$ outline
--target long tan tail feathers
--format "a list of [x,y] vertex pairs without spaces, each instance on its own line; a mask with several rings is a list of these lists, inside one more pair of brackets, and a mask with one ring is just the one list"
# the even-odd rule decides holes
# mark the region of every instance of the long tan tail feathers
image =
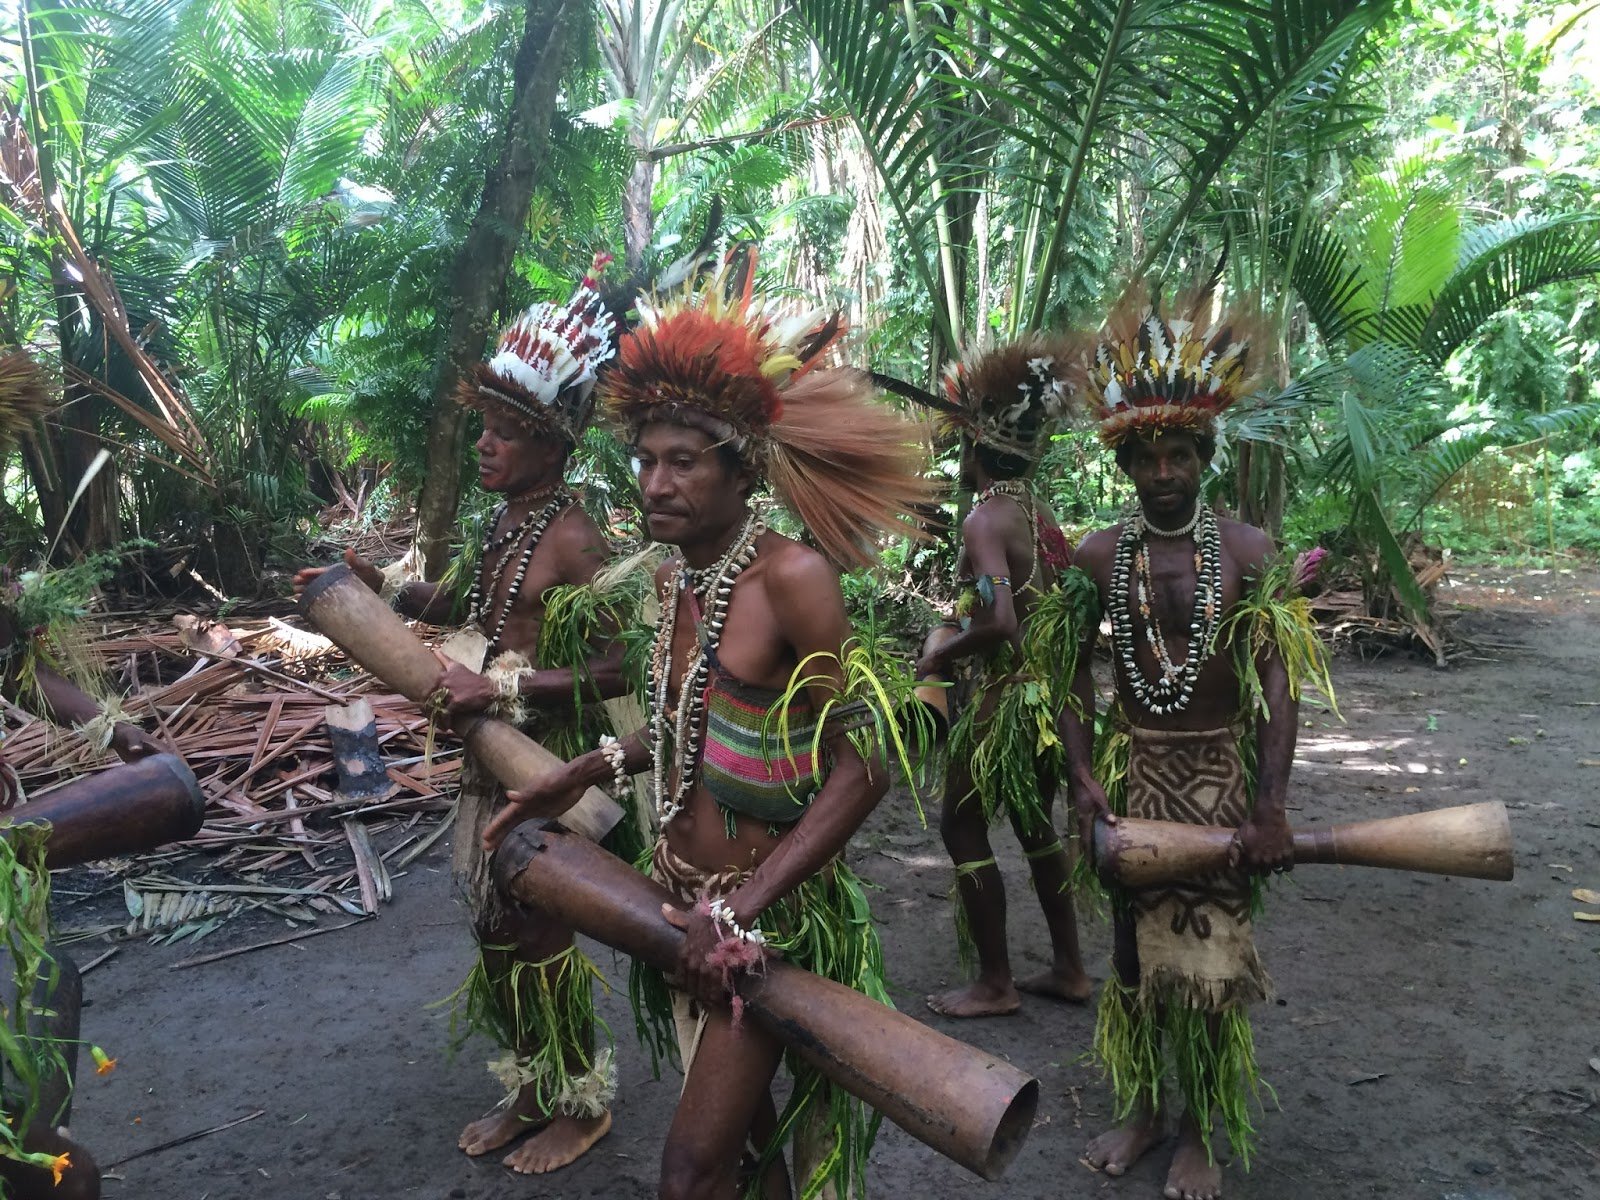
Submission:
[[940,485],[928,477],[930,435],[926,426],[877,401],[869,375],[854,369],[817,370],[796,381],[783,395],[783,412],[774,424],[766,474],[778,498],[808,529],[821,551],[843,569],[875,565],[886,539],[928,537],[919,524],[927,506],[936,501]]

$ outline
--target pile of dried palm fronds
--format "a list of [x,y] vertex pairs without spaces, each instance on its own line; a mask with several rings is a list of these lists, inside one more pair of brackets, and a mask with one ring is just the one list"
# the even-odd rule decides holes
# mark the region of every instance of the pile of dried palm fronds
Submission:
[[[189,763],[209,801],[205,823],[194,839],[110,868],[123,877],[129,928],[198,936],[232,912],[261,907],[293,919],[312,919],[317,912],[371,912],[390,895],[392,877],[447,832],[440,816],[451,808],[460,766],[460,748],[438,737],[416,706],[352,667],[328,640],[274,617],[227,625],[182,615],[164,624],[102,621],[85,646],[120,695],[123,714]],[[79,731],[59,729],[7,705],[5,752],[33,798],[59,783],[116,763]],[[390,784],[385,795],[360,799],[341,796],[323,710],[361,697],[371,706]]]
[[1465,649],[1448,626],[1455,615],[1431,603],[1438,586],[1450,570],[1449,555],[1430,548],[1418,548],[1411,565],[1418,586],[1430,601],[1430,611],[1424,621],[1407,612],[1394,592],[1384,592],[1381,605],[1374,602],[1353,570],[1333,575],[1326,587],[1311,598],[1312,611],[1333,647],[1347,649],[1364,658],[1397,650],[1426,654],[1442,667],[1448,662],[1452,649]]

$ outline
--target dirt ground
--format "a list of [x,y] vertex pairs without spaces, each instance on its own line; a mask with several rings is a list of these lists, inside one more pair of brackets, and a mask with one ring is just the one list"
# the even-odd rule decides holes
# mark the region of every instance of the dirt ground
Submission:
[[[1334,867],[1304,867],[1274,891],[1259,939],[1280,995],[1256,1017],[1259,1059],[1280,1103],[1259,1118],[1260,1147],[1251,1172],[1228,1171],[1230,1197],[1317,1200],[1358,1196],[1468,1200],[1600,1197],[1600,982],[1600,925],[1575,921],[1572,889],[1600,885],[1600,573],[1462,573],[1446,588],[1478,655],[1443,672],[1414,659],[1339,660],[1335,674],[1345,721],[1307,711],[1291,800],[1298,822],[1366,818],[1490,798],[1508,803],[1517,845],[1517,880],[1508,884]],[[114,1075],[82,1080],[72,1126],[105,1165],[257,1112],[243,1124],[110,1167],[104,1194],[112,1200],[376,1200],[380,1198],[649,1197],[677,1080],[654,1081],[632,1040],[623,992],[602,1006],[620,1040],[623,1077],[614,1130],[582,1164],[541,1180],[512,1177],[494,1157],[469,1161],[454,1148],[458,1129],[495,1099],[484,1044],[447,1059],[445,1010],[428,1006],[455,989],[470,961],[463,914],[450,896],[445,842],[412,865],[378,920],[309,940],[176,971],[183,959],[284,934],[282,922],[241,920],[192,949],[129,942],[87,977],[83,1033],[121,1059]],[[964,1023],[932,1018],[920,998],[955,975],[946,893],[952,876],[937,839],[903,804],[878,812],[859,839],[852,860],[872,885],[897,1002],[905,1011],[1032,1069],[1043,1083],[1037,1127],[1004,1181],[986,1186],[890,1126],[875,1151],[875,1196],[1159,1197],[1165,1150],[1114,1182],[1078,1164],[1082,1142],[1108,1120],[1109,1092],[1080,1058],[1089,1043],[1093,1013],[1026,997],[1021,1016]],[[1014,840],[997,840],[1012,903],[1014,958],[1039,961],[1044,932]],[[82,870],[57,882],[60,890],[99,894],[58,901],[58,927],[91,926],[121,900],[118,883]],[[1105,974],[1106,926],[1085,922],[1084,938],[1096,976]],[[106,949],[91,941],[73,949],[82,964]],[[596,957],[614,981],[624,974],[603,950]]]

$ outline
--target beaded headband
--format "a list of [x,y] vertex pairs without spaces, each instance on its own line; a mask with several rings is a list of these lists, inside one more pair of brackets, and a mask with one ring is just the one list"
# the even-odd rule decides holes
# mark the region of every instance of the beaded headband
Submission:
[[1062,339],[1034,332],[1004,346],[982,351],[971,351],[945,369],[943,380],[948,406],[940,408],[942,428],[957,431],[994,450],[1032,460],[1038,456],[1055,422],[1066,414],[1071,393],[1066,376],[1069,355]]
[[486,363],[478,364],[457,395],[463,405],[480,410],[498,405],[531,430],[555,432],[572,442],[579,441],[594,412],[594,383],[601,365],[615,354],[616,321],[599,296],[598,279],[613,258],[608,254],[599,254],[571,298],[563,306],[546,302],[531,306],[502,334],[496,354]]
[[1137,297],[1134,306],[1126,305],[1109,319],[1083,371],[1082,386],[1104,443],[1112,447],[1134,434],[1180,429],[1204,433],[1214,429],[1216,416],[1249,390],[1253,322],[1237,314],[1224,314],[1212,320],[1200,316],[1203,299],[1190,304],[1187,317],[1170,317]]

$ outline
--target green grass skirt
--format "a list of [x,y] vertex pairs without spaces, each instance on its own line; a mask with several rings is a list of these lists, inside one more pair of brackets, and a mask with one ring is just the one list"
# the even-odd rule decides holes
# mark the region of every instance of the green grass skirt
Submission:
[[40,1031],[50,1014],[50,999],[61,973],[48,945],[51,876],[44,864],[49,825],[20,825],[0,841],[0,944],[7,952],[15,984],[11,1005],[0,1004],[0,1092],[5,1106],[0,1118],[0,1156],[49,1170],[53,1155],[24,1151],[24,1138],[36,1121],[54,1127],[62,1113],[45,1111],[43,1097],[47,1083],[70,1076],[65,1047],[71,1045]]
[[[770,945],[787,962],[854,989],[886,1005],[891,1004],[886,985],[881,946],[861,880],[840,861],[829,871],[812,878],[761,914],[760,925]],[[810,1200],[832,1184],[838,1196],[864,1196],[867,1163],[882,1117],[878,1112],[829,1082],[794,1053],[785,1057],[794,1084],[771,1141],[764,1148],[754,1180],[759,1181],[763,1169],[778,1159],[800,1129],[824,1122],[832,1135],[832,1148],[805,1180],[796,1180],[800,1200]],[[658,1068],[661,1058],[679,1061],[670,989],[661,973],[635,960],[630,977],[630,995],[641,1040],[650,1050]],[[648,852],[637,865],[648,874],[653,872]],[[758,1195],[758,1181],[745,1196],[752,1200]]]
[[[976,798],[989,824],[1008,817],[1026,836],[1049,831],[1052,825],[1040,797],[1040,779],[1061,781],[1066,752],[1057,727],[1062,709],[1069,701],[1082,632],[1097,615],[1093,582],[1079,570],[1064,571],[1058,584],[1039,596],[1029,615],[1020,657],[1010,645],[1001,646],[982,670],[975,693],[951,727],[948,750],[950,761],[968,762],[974,790],[963,802]],[[982,713],[986,691],[999,690],[992,710]]]

